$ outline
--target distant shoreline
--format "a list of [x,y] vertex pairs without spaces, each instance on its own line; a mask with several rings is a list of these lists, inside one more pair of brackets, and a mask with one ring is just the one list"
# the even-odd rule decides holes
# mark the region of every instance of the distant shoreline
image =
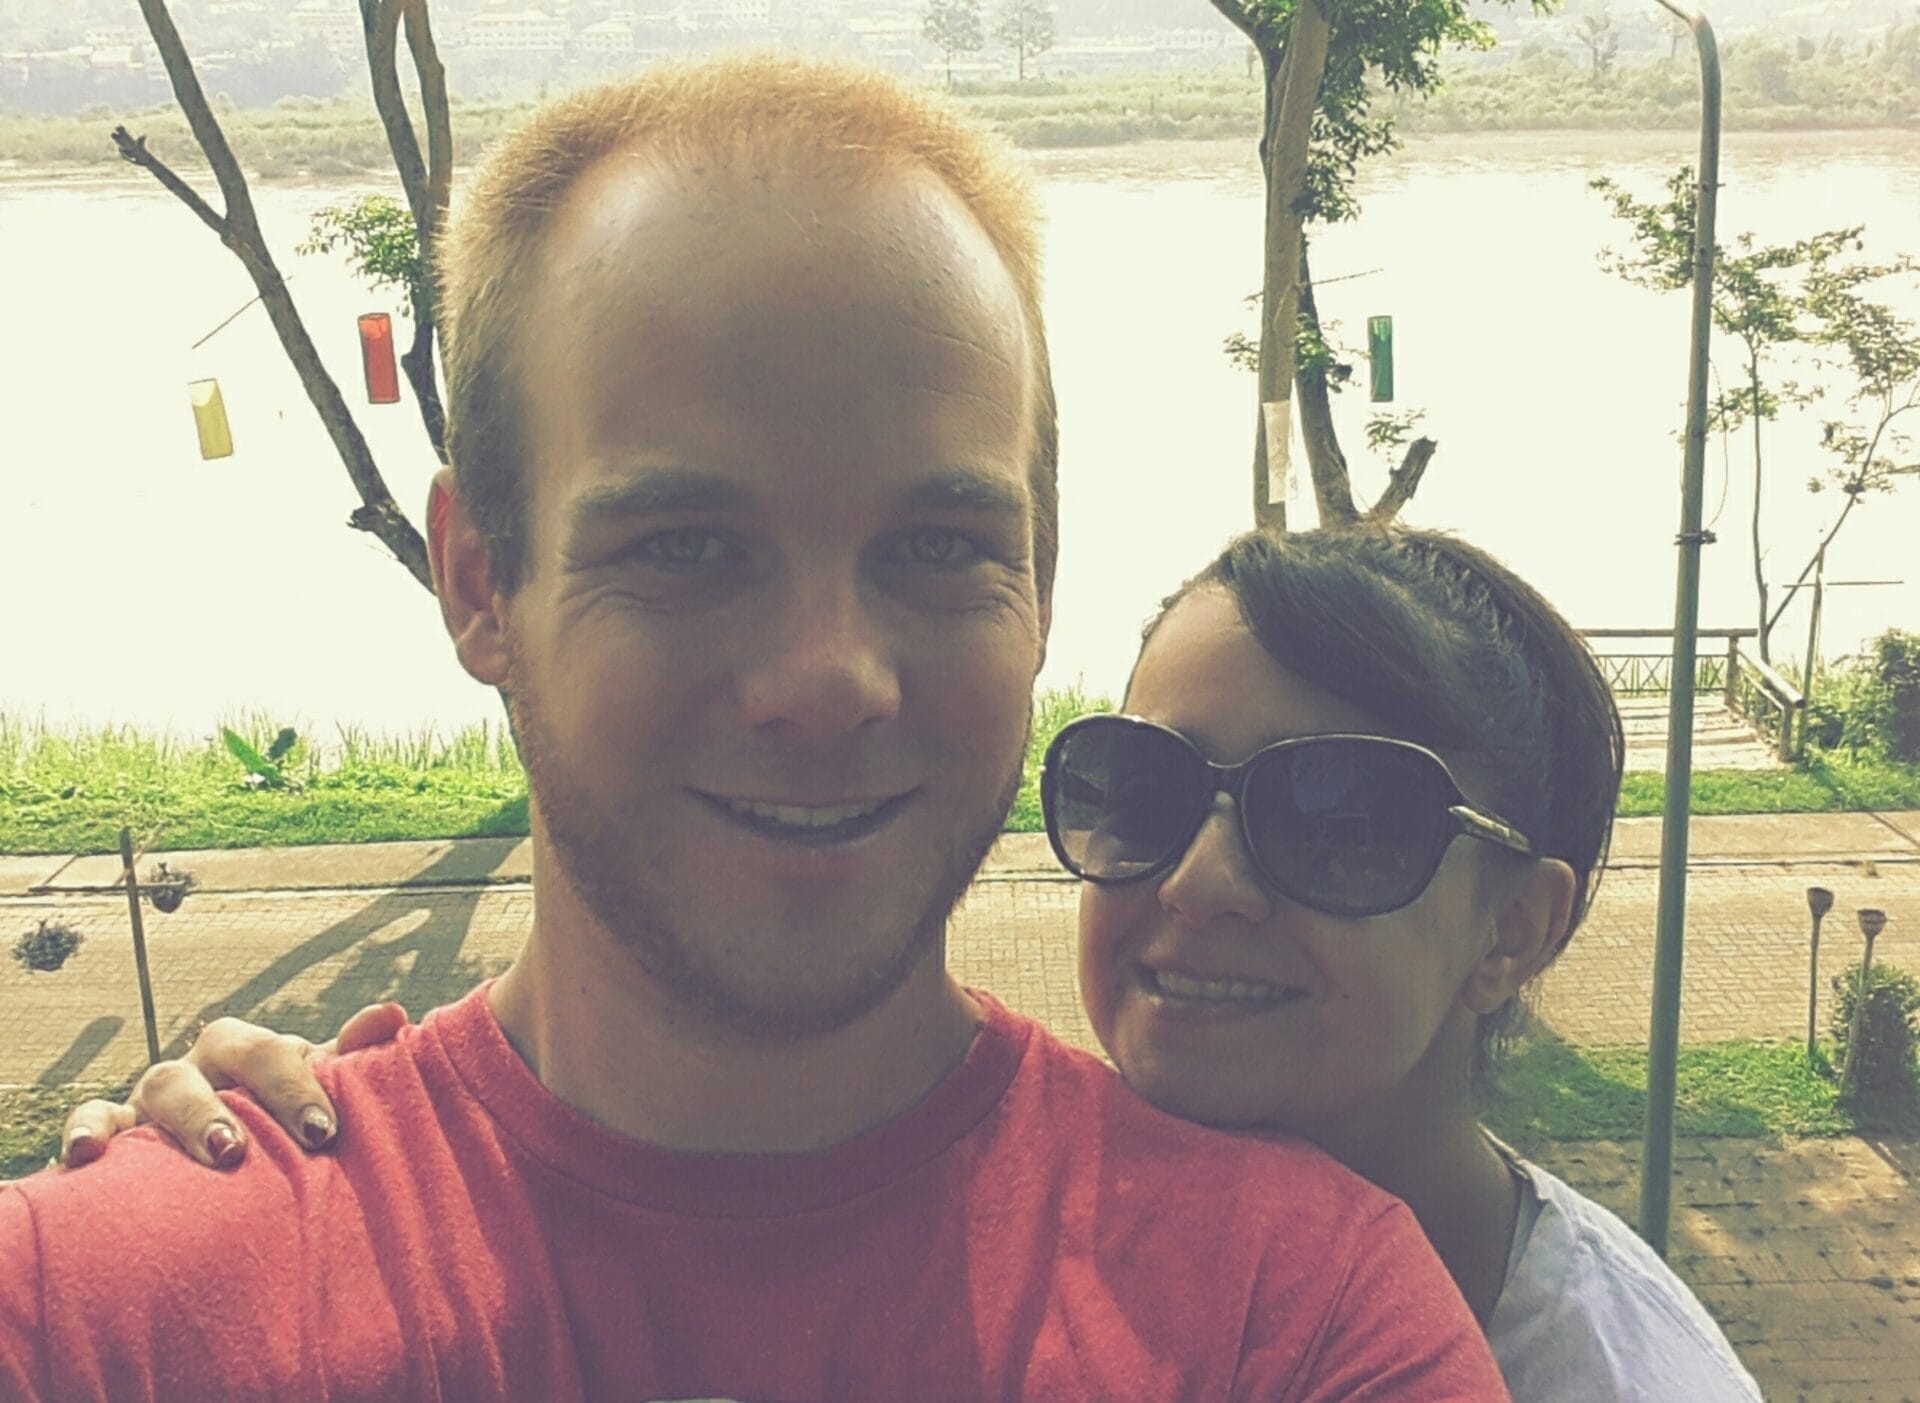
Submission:
[[[1426,100],[1377,99],[1410,147],[1471,138],[1479,147],[1632,145],[1661,150],[1697,130],[1697,79],[1685,63],[1657,62],[1620,69],[1607,84],[1596,86],[1570,62],[1520,62],[1489,68],[1462,67]],[[963,86],[955,100],[1046,165],[1059,153],[1195,141],[1255,141],[1263,103],[1258,82],[1234,68],[1165,70]],[[1831,57],[1799,64],[1781,56],[1788,78],[1757,79],[1742,72],[1745,50],[1729,70],[1725,116],[1728,144],[1754,139],[1870,140],[1920,130],[1920,91],[1903,77],[1877,75]],[[228,137],[250,175],[269,180],[391,177],[384,130],[369,103],[348,99],[284,99],[273,107],[222,112]],[[121,121],[183,173],[205,170],[179,110],[163,106],[134,112],[39,116],[0,113],[0,183],[97,177],[124,169],[107,135]],[[468,166],[530,110],[532,101],[466,100],[453,107],[455,161]]]
[[[1490,157],[1597,154],[1625,156],[1668,151],[1691,158],[1698,136],[1687,128],[1542,127],[1483,130],[1425,128],[1404,132],[1401,150],[1382,158],[1382,162],[1472,154]],[[1110,141],[1022,148],[1040,171],[1067,172],[1130,152],[1129,166],[1155,164],[1154,155],[1163,153],[1170,171],[1189,165],[1180,153],[1208,147],[1244,149],[1252,162],[1254,133],[1243,134],[1138,136]],[[1726,150],[1788,144],[1805,147],[1831,147],[1837,154],[1884,145],[1890,147],[1919,128],[1883,126],[1731,130],[1723,135]],[[157,187],[150,177],[125,164],[110,151],[95,161],[37,164],[0,158],[0,186],[93,184]],[[319,171],[276,164],[272,169],[248,167],[249,178],[274,183],[331,182],[370,176],[391,180],[391,168],[372,161],[352,166],[332,161]],[[190,174],[206,174],[194,160],[178,160],[175,166]]]

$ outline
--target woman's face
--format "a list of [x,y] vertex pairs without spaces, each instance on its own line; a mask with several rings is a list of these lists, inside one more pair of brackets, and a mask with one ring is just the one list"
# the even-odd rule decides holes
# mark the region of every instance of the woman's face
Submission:
[[[1121,886],[1082,885],[1080,910],[1080,980],[1092,1027],[1128,1083],[1147,1100],[1177,1115],[1220,1125],[1282,1127],[1308,1133],[1367,1107],[1385,1109],[1445,1029],[1442,1052],[1465,1059],[1496,933],[1502,883],[1476,842],[1455,840],[1426,891],[1409,906],[1383,916],[1336,919],[1269,891],[1255,878],[1230,801],[1221,796],[1185,855],[1163,876]],[[1248,632],[1229,593],[1209,586],[1176,603],[1147,642],[1127,696],[1126,711],[1178,730],[1216,763],[1237,763],[1275,740],[1327,732],[1385,733],[1371,716],[1280,667]],[[1455,769],[1470,799],[1485,802],[1470,773]]]

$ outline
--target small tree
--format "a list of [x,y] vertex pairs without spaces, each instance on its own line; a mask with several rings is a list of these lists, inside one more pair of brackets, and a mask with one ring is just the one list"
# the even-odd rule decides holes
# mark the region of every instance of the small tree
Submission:
[[993,36],[1016,53],[1019,80],[1024,81],[1025,61],[1052,48],[1054,40],[1054,17],[1051,7],[1042,0],[1008,0],[998,13]]
[[1618,56],[1619,36],[1609,8],[1603,6],[1598,12],[1581,15],[1575,24],[1575,35],[1587,49],[1590,56],[1592,80],[1596,86],[1604,85],[1608,79]]
[[953,84],[952,66],[955,54],[979,52],[985,46],[981,0],[929,0],[923,23],[923,34],[942,52],[946,67],[946,85],[950,91]]
[[[1869,495],[1890,492],[1905,478],[1920,475],[1920,460],[1906,416],[1920,408],[1920,328],[1861,291],[1891,277],[1913,278],[1920,266],[1906,256],[1885,264],[1838,264],[1830,257],[1816,261],[1807,277],[1805,304],[1813,323],[1808,339],[1836,355],[1852,377],[1854,387],[1846,397],[1850,415],[1824,424],[1822,446],[1831,459],[1825,471],[1810,478],[1810,491],[1839,490],[1847,499],[1798,578],[1804,584],[1856,506]],[[1785,606],[1784,601],[1768,622],[1776,622]]]
[[[1844,250],[1859,247],[1860,227],[1825,232],[1793,244],[1757,246],[1749,233],[1737,237],[1734,250],[1716,249],[1713,315],[1716,330],[1741,344],[1744,384],[1716,396],[1709,406],[1709,424],[1724,434],[1751,427],[1753,472],[1750,549],[1757,604],[1758,648],[1763,660],[1771,661],[1770,636],[1779,612],[1770,610],[1762,544],[1765,424],[1776,421],[1782,405],[1810,399],[1793,381],[1773,382],[1767,361],[1776,349],[1813,338],[1802,282],[1813,268],[1827,266]],[[1641,203],[1608,178],[1591,182],[1632,230],[1636,248],[1624,254],[1609,249],[1602,252],[1603,267],[1638,285],[1666,291],[1690,287],[1693,270],[1695,172],[1683,167],[1669,179],[1664,202]]]

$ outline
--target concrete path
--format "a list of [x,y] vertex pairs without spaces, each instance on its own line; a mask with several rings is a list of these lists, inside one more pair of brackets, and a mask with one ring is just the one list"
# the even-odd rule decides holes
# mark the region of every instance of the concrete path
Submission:
[[[178,913],[145,918],[161,1040],[173,1052],[205,1021],[228,1011],[322,1038],[362,1003],[396,997],[417,1014],[506,967],[533,915],[526,845],[509,841],[477,841],[158,855],[202,883]],[[1685,1145],[1676,1168],[1675,1262],[1724,1322],[1771,1398],[1920,1399],[1920,1145],[1847,1139],[1780,1147],[1747,1140]],[[1876,955],[1920,974],[1920,813],[1695,819],[1692,829],[1684,1033],[1690,1041],[1804,1035],[1809,884],[1829,887],[1838,898],[1822,939],[1825,973],[1859,956],[1852,911],[1875,905],[1890,917]],[[0,960],[0,1085],[50,1085],[124,1077],[144,1063],[144,1039],[124,896],[96,890],[117,877],[117,859],[0,858],[0,936],[8,943],[43,917],[76,927],[87,941],[62,971],[37,975]],[[1076,887],[1058,873],[1040,836],[1015,834],[1002,842],[956,916],[950,945],[956,970],[1084,1046],[1092,1043],[1075,993],[1072,948]],[[1609,871],[1588,922],[1542,985],[1537,1010],[1550,1029],[1578,1044],[1645,1042],[1660,828],[1654,819],[1621,822]],[[1576,1184],[1632,1217],[1638,1147],[1592,1142],[1548,1148],[1541,1157]]]

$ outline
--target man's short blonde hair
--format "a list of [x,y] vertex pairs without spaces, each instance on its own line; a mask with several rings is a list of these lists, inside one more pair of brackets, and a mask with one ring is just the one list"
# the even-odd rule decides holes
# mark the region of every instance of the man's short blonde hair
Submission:
[[1033,352],[1036,444],[1032,472],[1035,571],[1043,598],[1050,589],[1057,549],[1057,426],[1040,303],[1039,213],[1022,167],[1000,141],[941,101],[877,72],[838,62],[765,54],[659,67],[548,104],[494,150],[466,188],[438,249],[448,394],[448,445],[462,499],[492,551],[497,586],[511,593],[526,572],[526,467],[535,456],[526,440],[516,361],[522,327],[535,315],[540,247],[549,221],[577,180],[608,154],[638,149],[673,165],[749,160],[855,179],[918,165],[942,179],[973,214],[999,253],[1019,295]]

